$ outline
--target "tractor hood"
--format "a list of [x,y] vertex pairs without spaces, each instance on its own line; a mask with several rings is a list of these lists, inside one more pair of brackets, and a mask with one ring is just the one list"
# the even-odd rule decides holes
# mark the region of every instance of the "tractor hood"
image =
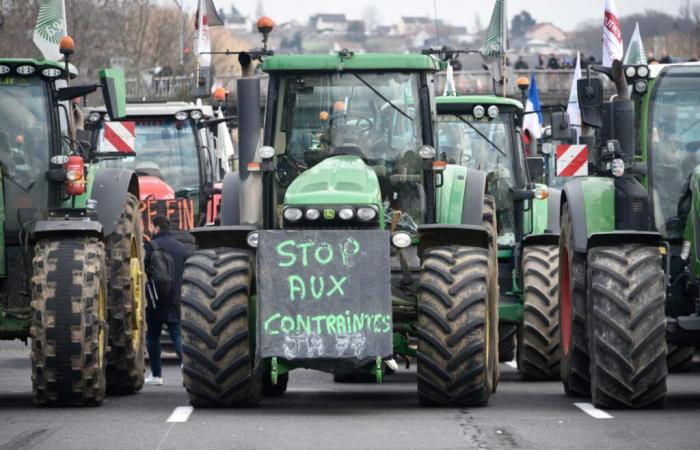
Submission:
[[326,159],[298,176],[287,189],[285,197],[285,205],[325,205],[336,204],[359,205],[379,205],[381,201],[380,187],[375,172],[357,156],[334,156]]
[[151,200],[168,200],[175,199],[175,192],[169,185],[159,178],[155,176],[142,175],[138,177],[139,185],[140,200],[144,201]]

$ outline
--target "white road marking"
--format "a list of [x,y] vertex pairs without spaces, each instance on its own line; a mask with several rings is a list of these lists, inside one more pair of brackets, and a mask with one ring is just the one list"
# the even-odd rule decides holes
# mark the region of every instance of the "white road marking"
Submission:
[[167,420],[167,422],[186,422],[193,411],[193,406],[181,406],[175,408]]
[[574,403],[574,405],[590,416],[597,419],[611,419],[614,417],[602,410],[595,408],[593,404],[587,403]]
[[506,361],[506,365],[510,366],[512,368],[517,369],[517,364],[516,360],[511,361],[507,362]]

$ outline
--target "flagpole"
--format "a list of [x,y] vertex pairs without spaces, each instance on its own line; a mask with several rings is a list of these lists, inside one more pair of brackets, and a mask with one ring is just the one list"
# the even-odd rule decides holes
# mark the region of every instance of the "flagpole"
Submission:
[[506,65],[508,43],[507,40],[507,0],[503,0],[502,23],[502,34],[503,32],[502,41],[503,48],[502,67],[503,98],[507,96],[507,63]]

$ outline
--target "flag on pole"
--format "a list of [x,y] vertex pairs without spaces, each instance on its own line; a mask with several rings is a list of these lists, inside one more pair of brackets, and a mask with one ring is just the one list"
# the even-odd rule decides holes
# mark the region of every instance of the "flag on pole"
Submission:
[[578,80],[582,78],[580,52],[577,52],[577,59],[568,102],[567,111],[571,125],[574,129],[576,133],[576,144],[581,132],[581,118],[580,107],[578,99],[578,93],[577,84]]
[[499,83],[505,76],[505,64],[502,64],[505,60],[507,48],[507,17],[505,0],[496,0],[489,24],[487,30],[486,38],[480,50],[482,57],[494,79]]
[[603,39],[603,66],[611,67],[614,59],[622,60],[623,56],[623,42],[615,0],[606,0],[604,16]]
[[636,23],[634,32],[630,41],[625,55],[624,64],[627,65],[636,65],[647,64],[647,60],[641,35],[638,22]]
[[61,38],[67,34],[67,26],[65,4],[65,0],[41,0],[41,2],[33,35],[33,41],[37,47],[41,52],[45,59],[57,61],[62,59],[63,57],[59,50],[59,45]]
[[443,96],[455,96],[457,95],[455,83],[454,78],[454,71],[452,65],[448,62],[446,72],[446,81]]
[[537,139],[541,138],[542,134],[543,115],[541,111],[541,107],[535,74],[532,72],[527,102],[525,108],[525,114],[523,122],[523,129],[529,132],[530,139]]
[[199,67],[209,67],[211,64],[211,43],[209,31],[209,18],[207,5],[205,0],[199,0],[196,14],[195,29],[195,53]]

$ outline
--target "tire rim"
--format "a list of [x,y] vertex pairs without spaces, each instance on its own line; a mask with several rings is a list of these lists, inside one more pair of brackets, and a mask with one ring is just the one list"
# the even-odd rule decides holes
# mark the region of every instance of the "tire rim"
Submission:
[[138,352],[141,345],[141,341],[143,318],[142,305],[143,307],[143,292],[142,288],[143,274],[141,267],[141,262],[139,256],[139,250],[135,237],[132,236],[130,248],[130,280],[134,310],[132,315],[133,319],[132,330],[132,344],[134,351]]
[[560,320],[560,324],[562,340],[562,347],[564,355],[569,353],[571,336],[571,315],[572,311],[571,300],[571,286],[569,260],[569,252],[566,246],[563,249],[561,265],[561,283],[559,291],[560,293],[559,299],[561,316]]

